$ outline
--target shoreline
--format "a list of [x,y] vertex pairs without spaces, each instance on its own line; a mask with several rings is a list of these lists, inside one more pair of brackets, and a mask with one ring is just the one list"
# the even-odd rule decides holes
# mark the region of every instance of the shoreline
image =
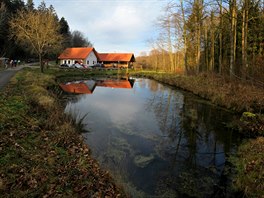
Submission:
[[25,69],[16,74],[2,92],[0,99],[1,108],[0,117],[2,121],[0,125],[1,138],[0,145],[1,152],[0,165],[0,192],[3,197],[32,197],[36,196],[49,197],[102,197],[126,197],[126,196],[121,186],[117,185],[108,171],[101,169],[98,162],[91,157],[91,152],[78,131],[77,123],[65,114],[57,96],[49,88],[56,84],[54,75],[41,74],[38,70]]
[[[16,74],[11,81],[3,91],[0,97],[1,106],[0,118],[4,121],[0,125],[0,131],[2,135],[0,146],[3,157],[1,155],[0,176],[0,193],[8,197],[13,196],[62,196],[81,196],[85,195],[91,197],[102,196],[127,197],[120,185],[116,183],[107,171],[100,168],[98,162],[91,157],[90,149],[84,143],[78,131],[81,129],[80,123],[76,123],[68,116],[64,114],[58,95],[52,88],[57,85],[58,79],[67,77],[80,78],[90,77],[98,75],[117,75],[117,72],[94,71],[85,73],[81,71],[57,72],[61,70],[47,70],[45,74],[40,74],[39,70],[25,69]],[[257,192],[260,196],[264,186],[255,185],[261,180],[256,179],[253,175],[260,175],[259,171],[264,169],[259,165],[263,164],[262,143],[261,137],[246,142],[247,148],[242,145],[238,154],[233,161],[237,167],[245,167],[238,170],[238,177],[234,179],[234,188],[240,190],[251,189],[244,194],[247,195],[253,195]],[[182,85],[182,89],[192,92],[191,87],[199,88],[193,93],[199,96],[206,96],[209,101],[209,95],[217,102],[224,101],[225,97],[219,100],[208,91],[212,90],[216,93],[211,82],[213,78],[206,76],[194,77],[178,76],[170,74],[161,74],[146,72],[135,72],[131,71],[131,76],[136,76],[152,78],[166,84],[179,87]],[[245,180],[241,180],[245,175],[245,168],[250,166],[250,172],[252,176]],[[244,108],[253,108],[252,105],[246,104]],[[253,145],[257,146],[253,153],[251,149]],[[232,112],[238,109],[238,103],[234,109],[231,108]],[[220,81],[215,81],[220,85]],[[251,165],[254,160],[254,166]],[[224,85],[225,88],[230,86]],[[244,111],[236,111],[240,113]]]
[[174,74],[157,73],[149,71],[150,72],[139,71],[141,72],[132,72],[131,75],[137,77],[144,77],[153,79],[158,81],[181,89],[192,93],[200,97],[208,100],[214,104],[231,110],[236,113],[241,115],[241,118],[231,123],[229,127],[234,128],[237,132],[242,134],[245,138],[245,141],[239,146],[237,156],[231,156],[228,160],[234,164],[237,172],[234,177],[232,183],[233,188],[239,192],[243,192],[244,197],[264,197],[264,186],[263,182],[264,174],[264,152],[263,154],[264,146],[264,113],[264,91],[262,88],[258,88],[254,86],[249,86],[239,82],[226,79],[210,74],[204,74],[196,76],[182,76]]

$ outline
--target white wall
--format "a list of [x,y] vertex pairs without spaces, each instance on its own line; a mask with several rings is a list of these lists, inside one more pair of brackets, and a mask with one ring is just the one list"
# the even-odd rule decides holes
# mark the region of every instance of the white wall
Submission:
[[[92,66],[97,63],[97,58],[94,52],[92,51],[84,61],[83,59],[83,64],[85,65]],[[62,59],[64,60],[60,60],[60,65],[62,64],[66,64],[71,65],[75,63],[75,60],[67,59]]]
[[97,58],[94,52],[92,51],[85,60],[84,63],[85,65],[92,66],[97,63]]
[[67,60],[63,59],[64,60],[60,60],[60,66],[62,64],[66,64],[71,65],[75,63],[75,60],[69,60],[71,59]]

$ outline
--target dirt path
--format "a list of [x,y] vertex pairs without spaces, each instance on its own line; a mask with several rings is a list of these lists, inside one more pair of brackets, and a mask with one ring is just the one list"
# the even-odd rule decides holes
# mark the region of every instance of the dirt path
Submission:
[[7,85],[10,80],[15,74],[17,72],[25,67],[31,67],[28,65],[21,65],[13,68],[9,68],[5,70],[0,72],[0,91]]

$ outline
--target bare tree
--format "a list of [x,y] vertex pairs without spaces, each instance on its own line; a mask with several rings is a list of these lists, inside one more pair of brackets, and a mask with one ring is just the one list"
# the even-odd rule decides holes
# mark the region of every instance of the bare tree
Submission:
[[187,58],[187,32],[186,17],[184,6],[183,0],[180,0],[181,13],[182,17],[183,29],[183,35],[184,51],[184,62],[185,74],[188,70],[188,66],[187,63],[188,65]]
[[11,36],[14,37],[17,43],[26,48],[32,53],[38,55],[39,59],[40,66],[41,72],[44,72],[43,58],[46,54],[57,51],[61,46],[62,37],[59,33],[59,25],[54,12],[53,8],[46,8],[46,7],[43,1],[41,5],[37,10],[32,11],[26,10],[22,10],[17,13],[17,15],[12,18],[10,22]]
[[203,0],[195,0],[194,2],[193,13],[194,11],[196,22],[195,20],[196,26],[196,61],[197,73],[199,73],[200,66],[201,50],[201,36],[202,26],[203,8]]

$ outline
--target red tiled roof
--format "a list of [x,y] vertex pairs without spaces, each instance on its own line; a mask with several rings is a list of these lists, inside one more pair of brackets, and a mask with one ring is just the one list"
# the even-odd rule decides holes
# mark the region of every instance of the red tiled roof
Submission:
[[127,62],[130,61],[134,62],[135,60],[134,54],[130,53],[98,53],[98,57],[100,61],[109,61],[114,62],[123,61]]
[[58,58],[59,59],[83,59],[87,58],[87,56],[92,52],[90,51],[94,51],[95,52],[94,48],[90,47],[88,48],[68,48],[63,51]]

